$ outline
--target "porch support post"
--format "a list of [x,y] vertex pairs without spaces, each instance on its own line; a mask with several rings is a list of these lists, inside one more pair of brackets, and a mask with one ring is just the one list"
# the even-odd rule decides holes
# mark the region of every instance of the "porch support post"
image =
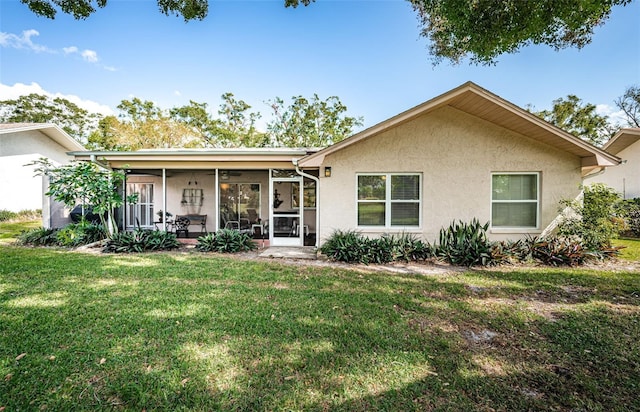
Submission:
[[219,184],[219,169],[216,167],[214,175],[214,180],[215,206],[214,210],[215,214],[214,219],[214,231],[218,231],[220,229],[219,225],[220,213],[220,207]]
[[163,206],[162,211],[163,211],[162,215],[163,229],[166,233],[167,229],[166,215],[167,207],[167,198],[166,194],[167,190],[166,185],[166,170],[164,167],[162,170],[162,202]]
[[[308,174],[303,171],[299,169],[298,163],[298,159],[293,159],[292,161],[295,166],[296,172],[300,175],[311,179],[315,181],[316,185],[316,210],[315,217],[316,231],[315,244],[316,250],[319,246],[320,232],[320,215],[319,211],[320,199],[320,185],[319,178],[312,175]],[[303,223],[304,207],[304,196],[302,196],[301,209],[301,219]],[[304,190],[304,178],[300,188],[300,193],[302,194]],[[303,230],[303,228],[300,229]]]

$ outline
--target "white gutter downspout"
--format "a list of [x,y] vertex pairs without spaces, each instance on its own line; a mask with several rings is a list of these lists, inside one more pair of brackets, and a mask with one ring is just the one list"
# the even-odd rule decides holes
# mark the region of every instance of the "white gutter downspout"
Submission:
[[[319,211],[320,199],[320,191],[319,178],[312,175],[306,173],[299,169],[298,162],[299,159],[292,159],[292,163],[294,164],[296,172],[301,176],[306,177],[315,181],[316,185],[316,211],[315,215],[316,219],[316,229],[315,244],[315,248],[318,249],[320,237],[320,215]],[[302,216],[304,213],[304,199],[302,202]]]

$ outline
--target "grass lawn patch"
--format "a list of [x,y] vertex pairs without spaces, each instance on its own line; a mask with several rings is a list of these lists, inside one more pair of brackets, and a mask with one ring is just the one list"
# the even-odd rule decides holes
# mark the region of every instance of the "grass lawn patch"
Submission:
[[631,261],[640,261],[640,239],[623,238],[613,240],[613,246],[624,246],[625,248],[620,251],[620,258]]
[[243,260],[199,253],[163,253],[128,255],[97,255],[42,248],[0,247],[0,407],[8,410],[342,410],[346,411],[395,410],[640,410],[640,277],[637,273],[568,269],[471,270],[436,276],[359,272],[332,267],[290,266],[263,260]]
[[20,233],[24,231],[40,227],[43,225],[40,219],[34,219],[36,220],[18,221],[8,221],[0,222],[0,244],[6,244],[14,242]]

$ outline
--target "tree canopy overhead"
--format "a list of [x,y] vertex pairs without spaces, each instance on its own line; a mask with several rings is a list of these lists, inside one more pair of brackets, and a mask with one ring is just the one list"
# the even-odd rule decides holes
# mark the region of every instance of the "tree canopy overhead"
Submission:
[[[409,0],[422,26],[420,34],[430,40],[430,50],[435,65],[445,59],[457,64],[466,58],[477,64],[494,64],[497,57],[505,53],[513,53],[530,44],[546,44],[557,50],[572,47],[581,48],[590,43],[595,28],[603,24],[609,16],[613,6],[630,4],[630,0],[423,0]],[[53,19],[59,10],[78,19],[84,19],[107,5],[107,0],[22,0],[35,14]],[[209,0],[157,0],[159,10],[162,14],[181,16],[185,21],[205,19],[209,10]],[[285,7],[307,6],[316,0],[284,0]]]
[[474,64],[492,64],[500,54],[516,52],[523,47],[532,44],[546,44],[557,50],[572,47],[581,48],[590,43],[594,28],[603,24],[610,14],[613,6],[630,4],[631,0],[613,0],[603,1],[581,0],[409,0],[422,23],[422,35],[430,40],[430,51],[436,64],[444,59],[457,63],[468,57]]

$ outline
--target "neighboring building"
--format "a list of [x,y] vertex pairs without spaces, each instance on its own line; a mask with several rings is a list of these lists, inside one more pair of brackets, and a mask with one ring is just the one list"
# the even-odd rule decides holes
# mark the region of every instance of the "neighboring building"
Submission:
[[72,153],[77,160],[98,161],[106,167],[125,170],[128,176],[127,191],[139,193],[141,201],[120,211],[123,227],[165,227],[157,215],[161,209],[176,215],[195,215],[205,227],[191,226],[190,231],[212,231],[225,226],[267,235],[272,245],[320,244],[336,229],[354,229],[372,237],[386,233],[412,233],[433,242],[441,228],[456,220],[470,221],[473,217],[491,224],[489,235],[492,239],[514,239],[541,233],[556,217],[560,200],[577,198],[584,177],[620,162],[619,158],[583,141],[470,82],[324,149],[206,149],[145,150],[134,152],[79,151]]
[[614,168],[607,168],[600,174],[588,180],[591,182],[598,182],[603,183],[616,190],[625,199],[640,198],[640,142],[640,128],[625,128],[616,133],[602,148],[622,159],[622,164]]
[[52,201],[42,194],[47,190],[46,179],[40,176],[35,176],[34,166],[24,166],[41,158],[47,158],[54,164],[65,164],[73,159],[65,153],[72,151],[85,150],[84,147],[57,126],[50,124],[15,123],[11,124],[0,124],[0,193],[0,208],[13,211],[42,209],[43,227],[60,227],[69,222],[68,212],[60,203]]

